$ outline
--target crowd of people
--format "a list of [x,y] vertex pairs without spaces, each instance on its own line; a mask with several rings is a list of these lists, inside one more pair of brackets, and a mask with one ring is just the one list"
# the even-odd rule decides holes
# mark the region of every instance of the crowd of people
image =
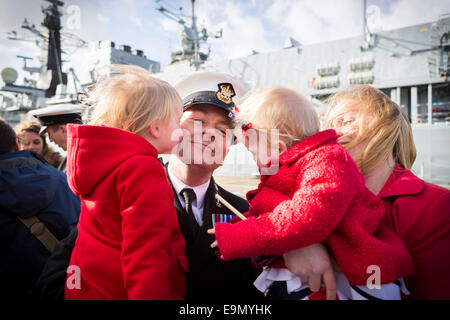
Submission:
[[[368,85],[359,85],[339,91],[328,99],[328,110],[323,128],[311,101],[292,88],[274,87],[247,92],[240,82],[229,75],[210,72],[193,73],[173,86],[136,66],[116,66],[113,75],[99,82],[89,93],[86,103],[92,111],[83,125],[80,106],[54,106],[32,111],[36,121],[21,123],[15,130],[0,119],[0,202],[1,278],[0,299],[68,300],[135,299],[204,301],[223,302],[230,298],[241,301],[325,299],[355,300],[366,299],[450,299],[450,190],[418,179],[411,171],[416,155],[411,125],[405,112],[381,91]],[[222,165],[231,145],[242,142],[252,154],[260,172],[260,184],[243,199],[216,184],[212,173]],[[49,146],[48,139],[67,152],[65,158]],[[169,153],[169,160],[166,164],[158,157]]]

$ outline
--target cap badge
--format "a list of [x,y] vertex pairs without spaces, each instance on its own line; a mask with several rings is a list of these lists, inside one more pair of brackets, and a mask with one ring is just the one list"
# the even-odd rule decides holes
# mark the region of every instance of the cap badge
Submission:
[[219,90],[218,90],[216,95],[218,100],[219,100],[227,104],[233,103],[232,102],[232,97],[236,95],[235,94],[233,87],[230,83],[219,83],[218,86]]

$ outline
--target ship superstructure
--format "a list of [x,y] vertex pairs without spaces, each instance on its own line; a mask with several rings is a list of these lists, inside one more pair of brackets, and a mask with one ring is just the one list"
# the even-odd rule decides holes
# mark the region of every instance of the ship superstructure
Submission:
[[[249,90],[278,85],[287,86],[298,90],[309,97],[315,106],[319,115],[323,116],[327,108],[324,102],[327,97],[341,89],[354,84],[369,84],[382,90],[401,106],[408,115],[413,125],[413,131],[418,154],[413,169],[415,173],[428,181],[446,185],[450,184],[450,15],[443,15],[437,21],[391,30],[372,33],[367,31],[359,36],[327,42],[308,45],[303,45],[291,38],[285,47],[277,51],[253,54],[245,57],[217,62],[206,61],[198,71],[215,71],[229,74],[240,80]],[[222,168],[218,170],[218,174],[235,175],[250,175],[257,172],[257,168],[240,146],[231,151]],[[173,84],[188,74],[196,71],[189,63],[181,61],[175,64],[170,64],[157,76]]]

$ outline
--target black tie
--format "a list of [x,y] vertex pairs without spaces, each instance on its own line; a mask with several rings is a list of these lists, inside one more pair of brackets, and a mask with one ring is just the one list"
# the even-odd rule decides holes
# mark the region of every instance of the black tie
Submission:
[[189,229],[193,232],[194,236],[197,234],[199,227],[197,222],[193,213],[192,204],[194,200],[195,202],[196,196],[194,190],[189,188],[185,188],[179,193],[183,196],[185,203],[185,209],[189,223],[188,222]]

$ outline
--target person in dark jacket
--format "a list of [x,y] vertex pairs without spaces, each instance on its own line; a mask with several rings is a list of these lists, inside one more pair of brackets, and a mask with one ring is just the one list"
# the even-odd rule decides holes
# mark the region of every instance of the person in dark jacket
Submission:
[[30,290],[38,278],[45,264],[51,253],[44,243],[35,235],[41,234],[39,230],[34,234],[30,231],[36,229],[36,226],[28,228],[23,221],[29,220],[28,218],[34,217],[44,224],[36,223],[42,229],[52,234],[57,241],[67,237],[72,227],[76,225],[80,210],[80,201],[70,190],[67,184],[66,175],[49,164],[38,154],[29,150],[19,151],[18,141],[13,129],[4,121],[0,119],[0,258],[0,300],[20,299],[28,297]]

